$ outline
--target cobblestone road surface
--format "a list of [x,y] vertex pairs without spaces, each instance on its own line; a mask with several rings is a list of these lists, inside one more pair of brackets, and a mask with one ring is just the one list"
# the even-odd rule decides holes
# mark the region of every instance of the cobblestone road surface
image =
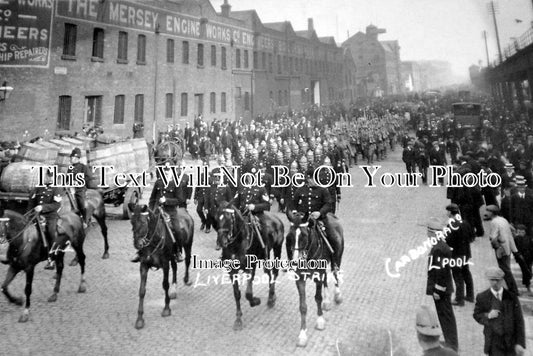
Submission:
[[[365,174],[355,166],[351,171],[355,187],[343,189],[339,215],[344,226],[346,245],[343,261],[343,304],[335,306],[325,314],[327,325],[324,331],[315,331],[316,307],[313,297],[315,287],[308,284],[308,346],[303,349],[296,347],[299,325],[298,295],[294,283],[281,273],[277,291],[277,304],[272,310],[266,307],[267,284],[258,284],[255,289],[256,295],[262,298],[262,304],[254,308],[243,302],[244,331],[232,331],[235,310],[232,287],[211,281],[207,286],[207,278],[220,277],[221,271],[192,270],[192,279],[199,285],[186,288],[180,280],[177,299],[171,302],[172,316],[165,318],[160,317],[163,306],[162,271],[149,272],[145,308],[145,328],[139,331],[134,328],[138,300],[139,266],[128,261],[134,252],[129,221],[108,219],[111,259],[100,260],[103,244],[98,227],[92,227],[85,245],[87,256],[87,293],[78,295],[79,267],[66,267],[61,291],[57,303],[46,302],[53,289],[52,272],[43,270],[44,263],[36,267],[30,322],[23,324],[17,323],[22,308],[11,305],[2,297],[0,301],[0,355],[103,355],[271,355],[275,354],[316,355],[421,355],[414,328],[415,308],[421,304],[434,304],[425,294],[427,254],[405,265],[396,279],[387,275],[384,260],[391,258],[391,266],[411,249],[422,244],[425,236],[424,224],[431,215],[445,219],[445,189],[422,186],[418,188],[365,188]],[[456,309],[461,355],[482,355],[483,344],[482,327],[472,319],[473,303]],[[483,277],[484,268],[496,262],[487,237],[477,239],[473,245],[472,269],[476,293],[489,286]],[[220,253],[214,250],[215,233],[206,234],[199,231],[200,222],[191,203],[188,207],[196,222],[193,252],[202,258],[217,258]],[[383,163],[379,172],[404,172],[399,152],[395,150]],[[523,297],[529,348],[532,337],[530,297]],[[24,277],[20,274],[10,287],[15,295],[23,295]],[[179,265],[179,277],[183,278],[183,265]],[[7,269],[2,265],[0,271],[2,279]],[[111,212],[118,215],[121,209],[111,208]],[[519,282],[519,268],[513,264]],[[259,272],[258,276],[264,279],[264,272]],[[147,188],[144,199],[150,195]],[[287,219],[282,218],[288,228]]]

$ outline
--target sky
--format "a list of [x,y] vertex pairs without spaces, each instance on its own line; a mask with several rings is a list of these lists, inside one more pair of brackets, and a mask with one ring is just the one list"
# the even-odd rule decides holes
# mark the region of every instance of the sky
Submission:
[[[487,65],[486,54],[482,31],[487,30],[489,58],[492,63],[497,57],[497,46],[493,19],[488,9],[489,0],[228,0],[233,11],[255,9],[263,23],[268,22],[290,21],[296,31],[307,29],[307,18],[313,18],[314,26],[318,36],[334,36],[337,42],[341,43],[359,31],[364,32],[367,25],[373,24],[380,28],[384,28],[387,32],[379,37],[380,40],[399,40],[401,60],[445,60],[450,62],[455,75],[466,78],[468,74],[468,67],[481,61],[483,66]],[[533,0],[495,0],[496,16],[502,50],[512,42],[511,38],[523,35],[530,27],[533,20]],[[218,12],[224,0],[210,0]]]

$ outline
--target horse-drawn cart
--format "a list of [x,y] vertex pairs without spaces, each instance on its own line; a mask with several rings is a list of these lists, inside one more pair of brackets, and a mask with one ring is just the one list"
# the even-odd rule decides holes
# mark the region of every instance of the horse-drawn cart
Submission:
[[[106,187],[98,187],[101,177],[99,173],[103,169],[96,169],[90,182],[87,182],[88,187],[99,191],[105,203],[116,207],[123,205],[122,214],[125,219],[129,219],[128,203],[138,203],[142,196],[142,187],[131,183],[130,174],[140,174],[144,171],[149,169],[149,157],[147,144],[144,139],[136,139],[104,145],[97,147],[82,140],[66,138],[59,140],[52,140],[29,144],[24,144],[14,160],[18,162],[11,163],[4,168],[0,180],[0,203],[2,207],[24,213],[29,199],[29,193],[36,185],[38,181],[38,171],[30,169],[34,166],[57,166],[58,173],[66,173],[70,162],[70,153],[74,147],[80,148],[82,155],[81,161],[89,166],[90,171],[99,166],[113,166],[113,170],[107,171]],[[120,187],[113,183],[113,173],[126,175]]]

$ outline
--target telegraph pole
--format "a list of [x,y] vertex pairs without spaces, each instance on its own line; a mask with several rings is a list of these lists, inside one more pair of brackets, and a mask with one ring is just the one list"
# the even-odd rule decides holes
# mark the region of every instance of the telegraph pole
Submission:
[[487,41],[487,32],[485,29],[482,33],[482,35],[484,39],[485,47],[486,51],[487,67],[491,66],[490,65],[489,58],[488,46]]
[[489,6],[489,11],[492,15],[494,24],[496,37],[497,43],[498,52],[500,63],[504,61],[503,60],[500,43],[498,28],[496,19],[497,5],[496,8],[493,0],[491,0]]

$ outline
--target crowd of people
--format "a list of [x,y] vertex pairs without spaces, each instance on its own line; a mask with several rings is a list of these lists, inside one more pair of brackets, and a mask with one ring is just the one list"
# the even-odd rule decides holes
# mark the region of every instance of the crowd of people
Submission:
[[[452,203],[446,207],[449,219],[446,228],[452,233],[435,246],[430,253],[430,261],[444,260],[456,262],[451,266],[434,265],[429,268],[427,294],[433,296],[436,309],[446,343],[453,350],[458,351],[457,328],[452,304],[461,307],[467,302],[475,303],[474,319],[485,327],[485,353],[491,355],[523,355],[525,347],[524,322],[518,298],[520,292],[511,269],[511,259],[513,255],[522,272],[522,283],[529,295],[532,275],[533,251],[533,177],[532,173],[533,147],[533,132],[529,127],[526,110],[505,111],[501,103],[495,102],[486,97],[480,97],[475,100],[484,104],[479,128],[459,129],[453,125],[437,99],[426,107],[421,107],[414,113],[412,122],[416,135],[407,135],[400,140],[404,148],[402,158],[409,173],[419,173],[426,184],[428,180],[428,166],[433,165],[453,165],[453,171],[464,177],[467,184],[459,187],[447,187],[447,197]],[[478,237],[488,236],[495,253],[494,265],[485,273],[491,284],[488,291],[481,293],[474,299],[474,282],[467,262],[472,256],[470,245]],[[480,184],[474,185],[470,173],[476,175],[481,172],[498,174],[501,178],[501,185],[495,186]],[[435,236],[435,231],[442,231],[442,225],[431,221],[428,225],[428,236]],[[488,221],[488,231],[485,231],[482,220]],[[503,289],[503,280],[508,287]],[[455,291],[455,300],[450,298]]]

